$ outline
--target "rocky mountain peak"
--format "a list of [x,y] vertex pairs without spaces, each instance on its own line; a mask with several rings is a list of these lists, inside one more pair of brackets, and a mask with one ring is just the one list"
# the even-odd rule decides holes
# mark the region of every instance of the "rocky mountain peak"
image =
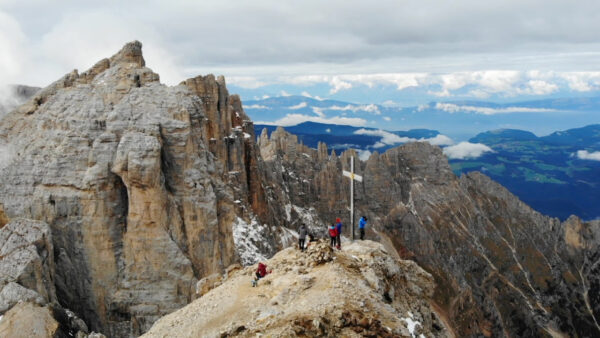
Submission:
[[139,67],[145,67],[145,61],[142,52],[142,43],[136,40],[125,44],[121,50],[109,59],[110,64],[133,64]]

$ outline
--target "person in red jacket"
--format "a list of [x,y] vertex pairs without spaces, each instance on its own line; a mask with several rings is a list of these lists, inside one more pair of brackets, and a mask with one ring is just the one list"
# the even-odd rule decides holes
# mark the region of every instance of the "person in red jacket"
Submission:
[[334,224],[331,224],[328,229],[329,230],[330,240],[330,245],[333,247],[335,247],[336,243],[337,232],[336,227]]
[[268,274],[272,272],[267,270],[267,266],[261,262],[259,262],[257,270],[255,274],[255,278],[252,282],[252,286],[255,287],[257,284],[258,280],[264,277]]
[[341,249],[341,239],[342,227],[342,223],[340,218],[336,218],[336,226],[337,240],[336,238],[337,245],[337,249]]

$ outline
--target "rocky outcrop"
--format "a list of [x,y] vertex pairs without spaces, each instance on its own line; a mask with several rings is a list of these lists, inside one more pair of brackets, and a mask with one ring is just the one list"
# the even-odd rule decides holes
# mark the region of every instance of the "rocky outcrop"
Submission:
[[433,292],[434,286],[432,277],[413,262],[398,260],[386,252],[382,245],[371,241],[358,242],[345,247],[343,251],[334,252],[326,242],[314,242],[304,253],[291,247],[282,251],[264,263],[273,271],[258,282],[257,288],[250,285],[256,266],[250,266],[233,274],[220,285],[189,305],[159,320],[144,337],[239,337],[274,336],[297,337],[316,336],[339,337],[449,337],[450,333],[427,302]]
[[[458,336],[538,336],[567,335],[592,336],[600,334],[598,323],[599,290],[598,286],[599,222],[585,223],[574,217],[561,224],[559,220],[546,217],[534,211],[485,175],[475,173],[458,178],[452,172],[440,149],[425,143],[413,143],[389,150],[383,154],[374,153],[367,161],[356,164],[356,171],[365,179],[355,187],[357,214],[369,216],[371,232],[367,235],[394,248],[403,257],[413,259],[434,276],[437,286],[433,298],[440,311],[452,324]],[[279,129],[269,137],[264,131],[260,139],[261,151],[268,167],[272,168],[269,191],[277,191],[277,186],[281,186],[280,193],[269,195],[274,200],[279,201],[290,220],[298,218],[311,222],[311,210],[317,215],[312,221],[324,230],[324,223],[339,217],[348,225],[348,180],[340,175],[342,169],[348,170],[351,151],[342,154],[326,156],[325,146],[321,144],[317,153],[300,145],[294,137]],[[346,227],[343,233],[350,238],[350,230]]]
[[[159,84],[159,76],[146,67],[139,42],[131,42],[113,57],[102,60],[85,72],[74,71],[36,94],[26,103],[2,119],[0,125],[0,143],[10,146],[12,156],[0,169],[0,192],[1,218],[25,217],[46,222],[50,226],[54,247],[56,295],[62,305],[83,317],[91,329],[115,337],[138,335],[147,330],[156,319],[185,305],[194,297],[196,282],[207,275],[221,272],[228,266],[240,260],[240,251],[233,235],[233,224],[251,225],[256,220],[270,220],[259,177],[257,151],[251,125],[243,111],[238,97],[228,95],[224,82],[211,76],[189,80],[178,86],[170,87]],[[259,238],[265,255],[274,253],[280,244],[274,239],[275,233],[266,227]],[[205,95],[200,89],[202,85],[210,88]]]
[[43,307],[27,302],[17,304],[0,319],[0,336],[4,337],[23,338],[41,338],[54,337],[58,331],[59,325],[57,321],[53,318],[51,310],[47,307]]
[[21,219],[16,219],[0,229],[0,314],[4,313],[19,302],[34,302],[40,305],[57,302],[54,280],[54,266],[52,237],[49,226],[43,222]]

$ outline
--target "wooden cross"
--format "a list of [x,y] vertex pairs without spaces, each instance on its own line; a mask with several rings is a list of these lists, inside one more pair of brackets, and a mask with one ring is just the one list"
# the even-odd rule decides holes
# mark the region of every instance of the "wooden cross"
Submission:
[[350,216],[352,232],[352,240],[354,241],[355,237],[354,232],[354,181],[356,180],[360,182],[362,182],[362,176],[354,174],[354,158],[355,157],[351,156],[351,170],[350,172],[343,170],[343,175],[350,178]]

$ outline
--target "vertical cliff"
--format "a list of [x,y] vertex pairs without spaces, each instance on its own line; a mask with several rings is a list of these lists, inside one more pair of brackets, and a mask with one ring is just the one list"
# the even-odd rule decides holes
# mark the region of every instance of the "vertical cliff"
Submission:
[[[238,260],[248,244],[245,238],[235,241],[233,223],[242,232],[256,219],[264,223],[270,219],[259,177],[257,153],[252,123],[243,112],[239,97],[229,95],[223,79],[210,76],[190,79],[175,87],[160,85],[159,76],[146,67],[139,42],[131,42],[113,57],[102,60],[84,73],[72,72],[35,95],[26,103],[4,117],[0,126],[0,140],[11,148],[11,157],[0,169],[0,219],[3,223],[16,216],[45,221],[51,228],[54,244],[56,294],[61,303],[83,317],[93,329],[115,337],[144,333],[157,318],[185,305],[192,299],[198,279],[224,269]],[[263,244],[250,254],[273,254],[278,247],[271,230],[266,228],[257,241]]]

